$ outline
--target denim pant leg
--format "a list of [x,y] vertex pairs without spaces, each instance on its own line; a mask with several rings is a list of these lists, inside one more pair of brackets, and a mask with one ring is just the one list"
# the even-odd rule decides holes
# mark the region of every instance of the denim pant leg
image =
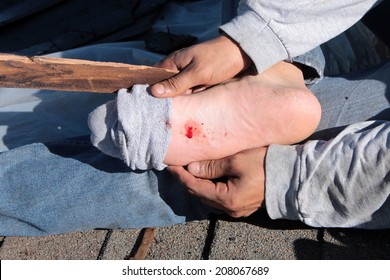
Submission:
[[54,142],[49,144],[36,144],[28,145],[5,152],[0,155],[0,235],[43,235],[85,230],[97,228],[136,228],[168,225],[207,218],[211,209],[205,206],[196,198],[188,195],[186,191],[168,171],[161,171],[133,172],[119,160],[104,155],[92,146],[88,138]]
[[310,86],[310,90],[316,95],[320,102],[322,107],[322,117],[317,131],[324,130],[335,127],[340,127],[359,122],[370,120],[390,120],[390,61],[379,65],[368,70],[336,77],[325,77],[316,84]]

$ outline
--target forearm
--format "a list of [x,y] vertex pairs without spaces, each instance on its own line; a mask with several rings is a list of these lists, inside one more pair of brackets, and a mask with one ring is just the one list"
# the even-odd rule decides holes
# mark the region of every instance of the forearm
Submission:
[[278,61],[289,59],[302,54],[310,50],[336,36],[347,29],[359,20],[379,0],[350,0],[308,1],[304,0],[288,1],[277,0],[277,1],[247,1],[241,1],[238,11],[238,16],[228,23],[222,26],[221,29],[237,42],[254,63],[258,71],[261,72]]
[[329,141],[310,141],[303,145],[289,146],[271,145],[268,150],[266,161],[266,207],[271,218],[280,218],[300,220],[309,225],[319,227],[346,227],[369,228],[373,229],[390,227],[390,202],[388,198],[390,193],[390,183],[389,179],[390,161],[389,145],[388,137],[390,133],[390,122],[365,122],[349,126],[335,138]]

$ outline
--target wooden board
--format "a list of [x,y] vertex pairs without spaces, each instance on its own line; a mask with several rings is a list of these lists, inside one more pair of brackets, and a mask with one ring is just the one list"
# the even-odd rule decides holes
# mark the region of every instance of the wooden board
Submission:
[[55,58],[36,56],[32,57],[20,56],[9,54],[0,54],[0,87],[17,88],[31,88],[55,90],[86,92],[112,93],[122,88],[128,88],[136,84],[153,84],[172,76],[177,72],[164,69],[152,67],[109,62],[99,62],[75,59]]

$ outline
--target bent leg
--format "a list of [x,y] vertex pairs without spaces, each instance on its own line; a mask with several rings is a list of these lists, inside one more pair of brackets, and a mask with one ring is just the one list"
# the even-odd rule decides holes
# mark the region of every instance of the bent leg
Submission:
[[319,125],[316,131],[319,131],[335,127],[339,127],[368,120],[390,120],[390,62],[379,65],[368,70],[336,77],[326,77],[316,84],[309,88],[317,96],[322,108],[322,117]]
[[87,138],[56,142],[48,144],[34,144],[25,146],[0,154],[0,235],[43,235],[85,230],[97,228],[137,228],[169,225],[207,218],[212,210],[200,203],[199,199],[189,196],[186,191],[168,171],[158,172],[154,171],[140,172],[133,172],[119,160],[106,156],[93,147]]

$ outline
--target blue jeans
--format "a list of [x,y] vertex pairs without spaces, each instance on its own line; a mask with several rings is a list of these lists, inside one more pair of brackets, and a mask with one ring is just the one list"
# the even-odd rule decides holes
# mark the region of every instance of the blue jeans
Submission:
[[[204,205],[196,198],[191,196],[168,171],[159,172],[155,171],[137,172],[131,171],[121,161],[103,154],[91,145],[88,136],[72,139],[27,145],[0,153],[0,235],[41,235],[61,233],[99,228],[136,228],[169,225],[207,218],[210,214],[217,211]],[[310,87],[322,104],[323,114],[319,132],[335,127],[372,119],[383,119],[390,120],[389,92],[387,88],[390,82],[390,63],[388,62],[370,70],[341,77],[326,77]]]
[[103,154],[91,145],[88,136],[45,144],[38,143],[17,148],[1,154],[0,159],[4,168],[0,168],[1,187],[0,210],[0,235],[35,235],[50,234],[84,230],[96,228],[136,228],[154,226],[164,226],[196,219],[204,219],[211,210],[201,204],[197,199],[186,194],[185,190],[168,171],[133,172],[121,161],[110,157]]

